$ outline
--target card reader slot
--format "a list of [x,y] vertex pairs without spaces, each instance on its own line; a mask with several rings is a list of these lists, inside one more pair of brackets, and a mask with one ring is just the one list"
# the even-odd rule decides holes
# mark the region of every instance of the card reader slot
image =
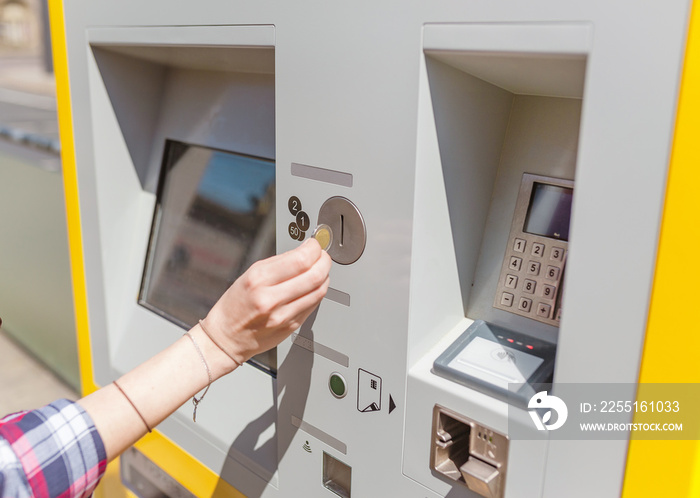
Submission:
[[433,411],[433,434],[431,452],[431,467],[435,474],[451,482],[457,482],[486,498],[502,498],[504,494],[505,480],[509,441],[507,436],[442,406],[435,405]]

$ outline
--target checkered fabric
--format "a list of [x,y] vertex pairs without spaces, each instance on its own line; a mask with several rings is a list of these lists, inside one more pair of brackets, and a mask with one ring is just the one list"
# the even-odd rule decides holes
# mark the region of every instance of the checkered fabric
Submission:
[[89,415],[76,403],[66,400],[59,400],[40,409],[14,414],[0,420],[0,498],[34,497],[38,498],[51,497],[69,498],[90,496],[104,473],[106,466],[106,453],[101,439]]

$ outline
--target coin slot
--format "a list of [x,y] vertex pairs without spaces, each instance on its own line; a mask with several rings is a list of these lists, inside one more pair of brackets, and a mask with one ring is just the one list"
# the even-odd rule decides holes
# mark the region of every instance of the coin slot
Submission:
[[367,235],[364,219],[356,205],[345,197],[336,196],[325,201],[319,210],[318,223],[328,226],[334,235],[327,252],[335,262],[344,265],[352,264],[360,258],[364,251],[366,243]]

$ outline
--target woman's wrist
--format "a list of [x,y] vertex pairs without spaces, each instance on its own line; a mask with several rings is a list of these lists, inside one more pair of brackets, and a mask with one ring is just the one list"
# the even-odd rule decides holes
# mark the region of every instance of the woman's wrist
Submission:
[[198,344],[209,367],[213,381],[235,370],[240,365],[218,346],[204,329],[200,322],[189,331],[194,340]]

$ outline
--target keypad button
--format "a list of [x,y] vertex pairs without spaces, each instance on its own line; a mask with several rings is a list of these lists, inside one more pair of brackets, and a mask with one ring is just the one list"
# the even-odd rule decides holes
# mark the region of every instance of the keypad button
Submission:
[[545,318],[549,318],[551,310],[551,305],[543,303],[538,303],[536,311],[537,316],[543,317]]
[[556,321],[560,321],[561,319],[562,309],[560,306],[557,310],[555,318]]
[[534,294],[535,293],[536,285],[536,281],[526,279],[525,278],[523,287],[523,291],[530,294]]
[[526,312],[530,312],[532,304],[532,300],[522,297],[524,298],[521,298],[518,305],[518,310]]
[[504,292],[502,295],[500,303],[505,306],[510,307],[513,305],[514,297],[514,295],[510,293]]
[[545,298],[550,299],[554,299],[556,294],[556,287],[548,284],[543,284],[542,287],[542,296]]
[[567,241],[553,240],[512,231],[500,275],[496,296],[493,302],[494,307],[545,323],[557,325],[560,308],[556,303],[565,269],[563,268],[567,257]]
[[564,252],[564,248],[554,247],[551,250],[550,255],[550,259],[553,260],[557,261],[561,261],[563,260]]
[[529,261],[527,265],[527,272],[528,274],[537,276],[540,272],[540,263],[532,261]]
[[549,280],[557,281],[559,278],[560,272],[560,268],[553,266],[547,266],[545,277]]
[[541,257],[544,255],[545,249],[545,245],[540,243],[533,243],[532,250],[531,248],[531,253],[532,255],[537,257]]

